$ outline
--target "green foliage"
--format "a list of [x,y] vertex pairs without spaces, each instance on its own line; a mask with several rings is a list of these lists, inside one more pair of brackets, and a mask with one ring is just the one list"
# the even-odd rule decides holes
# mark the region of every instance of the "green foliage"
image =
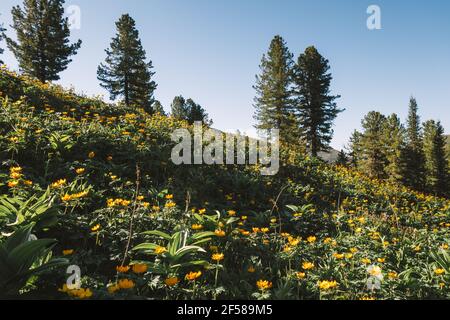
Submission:
[[51,252],[52,247],[56,244],[56,240],[46,239],[37,239],[31,234],[34,224],[31,224],[20,228],[7,238],[0,246],[0,296],[6,297],[17,295],[20,289],[33,277],[39,274],[64,265],[69,262],[65,259],[52,259]]
[[143,108],[149,113],[153,114],[152,105],[154,102],[153,94],[156,89],[157,85],[152,79],[155,73],[151,71],[153,67],[151,61],[146,62],[146,53],[142,46],[138,31],[136,28],[135,21],[126,13],[116,22],[117,34],[111,41],[110,48],[105,50],[107,56],[105,62],[99,65],[97,74],[101,86],[109,91],[112,101],[119,97],[123,97],[126,107]]
[[[142,233],[145,235],[160,237],[167,242],[163,246],[153,243],[141,243],[132,249],[147,255],[160,255],[155,263],[149,262],[144,262],[150,266],[150,270],[157,274],[162,274],[168,276],[178,273],[178,269],[195,266],[203,266],[208,265],[207,261],[199,259],[193,259],[193,256],[198,253],[207,253],[200,245],[210,241],[212,237],[216,235],[212,232],[202,232],[191,234],[189,230],[184,230],[176,232],[170,235],[161,231],[154,230],[156,231],[149,231]],[[167,248],[167,251],[157,254],[157,248]]]
[[69,44],[69,40],[70,32],[68,22],[68,18],[64,18],[64,0],[24,0],[23,7],[17,6],[12,9],[13,22],[12,27],[16,32],[17,36],[17,42],[7,37],[6,40],[9,48],[15,55],[22,71],[44,82],[61,79],[58,74],[66,69],[68,65],[72,60],[69,57],[76,54],[81,45],[81,40],[73,44]]

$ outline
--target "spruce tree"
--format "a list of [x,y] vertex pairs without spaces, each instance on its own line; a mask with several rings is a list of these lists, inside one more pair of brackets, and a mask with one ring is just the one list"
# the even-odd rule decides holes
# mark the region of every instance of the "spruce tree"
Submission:
[[[4,32],[7,30],[4,28],[3,29],[3,24],[0,24],[0,45],[2,41],[4,36]],[[0,47],[0,55],[3,54],[4,50],[4,49]],[[3,62],[1,58],[0,59],[0,64],[3,64]]]
[[159,100],[155,100],[152,106],[152,111],[153,113],[162,115],[166,115],[166,114],[162,105],[160,101]]
[[187,108],[186,101],[183,96],[180,95],[175,97],[171,105],[171,116],[177,119],[182,120],[186,120],[188,119],[189,111]]
[[348,157],[346,153],[343,149],[341,149],[338,154],[335,163],[338,165],[344,166],[348,166],[349,161]]
[[405,160],[405,131],[398,116],[395,113],[386,118],[384,125],[384,139],[383,143],[385,155],[387,163],[385,170],[389,180],[396,183],[402,183],[404,179],[404,174],[405,170],[404,166]]
[[196,103],[190,98],[186,100],[181,96],[174,97],[171,107],[171,111],[172,110],[171,114],[174,118],[187,121],[190,125],[197,121],[200,121],[209,126],[211,126],[213,122],[210,120],[208,115],[202,106]]
[[122,97],[124,102],[127,107],[142,108],[148,112],[153,113],[151,107],[154,101],[154,92],[157,86],[152,79],[154,74],[151,70],[153,67],[151,61],[146,62],[146,53],[142,46],[138,31],[136,28],[135,22],[128,14],[124,14],[116,23],[117,35],[113,38],[109,48],[105,50],[107,56],[104,63],[100,64],[97,71],[98,79],[102,87],[109,91],[112,100]]
[[418,106],[415,98],[411,97],[409,107],[409,112],[407,121],[406,136],[406,148],[405,152],[406,160],[404,184],[417,190],[422,190],[425,182],[424,170],[424,162],[423,145],[421,127],[420,118],[418,114]]
[[350,138],[350,141],[348,149],[350,150],[349,156],[350,156],[352,166],[357,168],[363,153],[361,144],[362,134],[356,130],[354,130]]
[[384,136],[383,138],[384,132],[386,117],[378,112],[372,111],[367,114],[361,123],[364,130],[359,141],[359,146],[361,154],[358,158],[358,168],[371,177],[379,179],[384,179],[386,176],[385,168],[387,163],[385,148],[383,144]]
[[205,125],[210,126],[213,124],[213,121],[211,120],[203,107],[195,102],[191,99],[188,99],[186,102],[188,112],[188,116],[187,121],[191,124],[192,124],[197,121],[203,122]]
[[256,76],[256,84],[253,88],[255,89],[257,94],[254,100],[255,113],[254,118],[257,122],[256,129],[263,130],[280,129],[280,140],[294,142],[293,138],[297,129],[293,122],[293,116],[292,101],[290,89],[292,77],[293,56],[289,51],[286,43],[282,37],[278,35],[272,39],[268,53],[263,55],[260,66],[260,74]]
[[440,122],[435,122],[433,119],[424,123],[424,133],[423,144],[425,159],[426,179],[427,191],[442,196],[449,194],[448,173],[448,165],[445,148],[446,148],[446,140],[444,134],[444,130]]
[[316,157],[319,151],[327,151],[333,135],[332,125],[338,114],[344,110],[338,108],[335,102],[340,96],[334,96],[330,94],[330,88],[332,77],[330,70],[329,61],[320,55],[320,53],[312,46],[306,49],[304,53],[300,55],[294,68],[293,76],[294,86],[295,108],[299,118],[299,123],[302,128],[302,133],[312,156]]
[[64,0],[24,0],[23,9],[19,6],[12,7],[12,17],[13,21],[12,28],[16,31],[17,37],[17,42],[6,36],[8,48],[13,52],[19,63],[21,71],[36,78],[44,83],[48,81],[59,80],[59,73],[65,70],[71,61],[70,56],[75,55],[81,45],[81,39],[71,45],[69,42],[70,33],[68,19],[64,17]]

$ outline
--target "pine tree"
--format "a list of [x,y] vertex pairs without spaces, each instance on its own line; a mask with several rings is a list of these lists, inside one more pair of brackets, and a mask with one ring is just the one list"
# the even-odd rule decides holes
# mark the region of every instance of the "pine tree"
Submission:
[[358,163],[359,163],[362,156],[362,148],[361,144],[362,134],[356,130],[355,129],[350,138],[350,141],[348,149],[350,150],[349,154],[351,161],[351,165],[354,167],[358,167]]
[[293,114],[291,94],[290,90],[292,75],[293,56],[289,51],[286,43],[282,37],[278,35],[272,39],[270,46],[269,51],[263,55],[260,66],[261,74],[256,76],[256,84],[253,88],[255,89],[257,94],[254,100],[255,113],[254,118],[257,122],[256,128],[260,130],[280,129],[280,139],[283,141],[292,141],[297,129],[293,123]]
[[446,153],[445,149],[446,145],[446,140],[444,134],[444,130],[440,122],[435,122],[433,119],[424,123],[424,134],[423,145],[425,158],[425,162],[427,191],[443,196],[449,194],[448,173],[448,163],[446,157]]
[[405,131],[398,116],[395,113],[386,118],[384,125],[384,140],[382,144],[385,148],[384,150],[387,163],[385,170],[389,180],[396,183],[402,183],[404,179],[404,174],[405,170],[404,166],[405,160]]
[[171,107],[171,111],[172,109],[171,115],[175,118],[180,120],[184,120],[191,124],[197,121],[200,121],[209,126],[211,126],[213,122],[210,120],[208,115],[201,105],[197,104],[190,98],[186,100],[181,96],[174,97]]
[[295,108],[299,118],[299,123],[303,130],[303,135],[307,143],[308,148],[312,156],[316,157],[319,151],[325,151],[329,149],[329,144],[333,135],[332,125],[338,114],[344,110],[338,108],[335,102],[341,96],[334,96],[330,94],[330,85],[332,80],[332,76],[329,72],[330,67],[328,60],[321,56],[319,52],[313,47],[308,47],[303,54],[300,55],[294,68],[294,86]]
[[159,100],[155,100],[152,106],[152,109],[153,113],[162,115],[166,115],[166,114],[162,105],[160,101]]
[[109,91],[112,100],[122,97],[126,107],[144,108],[147,112],[152,113],[151,107],[154,101],[153,95],[157,86],[152,79],[154,74],[151,70],[153,67],[151,61],[146,62],[146,53],[139,38],[139,33],[135,25],[135,21],[127,14],[123,14],[116,24],[117,35],[113,38],[109,49],[105,50],[107,56],[104,63],[100,64],[97,72],[98,78],[102,87]]
[[188,99],[186,102],[188,112],[188,116],[187,121],[191,124],[192,124],[197,121],[203,122],[205,125],[210,126],[213,124],[213,121],[209,119],[209,115],[208,115],[203,107],[195,102],[191,99]]
[[406,148],[405,152],[406,160],[405,175],[404,184],[417,190],[422,190],[423,188],[425,179],[424,174],[424,164],[423,143],[422,138],[420,118],[418,115],[418,106],[415,98],[411,97],[409,107],[409,113],[407,122],[406,137]]
[[344,166],[348,166],[349,163],[349,159],[347,155],[343,149],[341,149],[340,152],[339,152],[335,163],[338,165]]
[[[3,29],[3,24],[0,24],[0,44],[2,41],[4,36],[4,32],[7,30],[4,28]],[[4,50],[4,49],[0,47],[0,55],[3,54]],[[3,64],[3,62],[0,57],[0,64]]]
[[180,95],[175,97],[171,105],[171,116],[177,119],[182,120],[187,120],[189,115],[189,112],[187,108],[186,101],[183,96]]
[[363,172],[372,177],[379,179],[384,179],[386,176],[385,168],[387,163],[385,148],[383,144],[383,137],[386,119],[385,116],[378,112],[372,111],[367,114],[361,123],[364,131],[360,137],[359,144],[361,155],[358,156],[358,168]]
[[32,76],[44,83],[48,81],[59,80],[59,73],[65,70],[70,62],[72,61],[69,57],[76,54],[81,45],[81,40],[69,45],[69,39],[70,33],[68,19],[63,17],[64,13],[64,0],[24,0],[23,9],[19,6],[12,7],[12,17],[13,21],[12,28],[16,31],[17,37],[17,42],[8,37],[6,39],[8,47],[15,55],[19,63],[20,68],[23,72]]

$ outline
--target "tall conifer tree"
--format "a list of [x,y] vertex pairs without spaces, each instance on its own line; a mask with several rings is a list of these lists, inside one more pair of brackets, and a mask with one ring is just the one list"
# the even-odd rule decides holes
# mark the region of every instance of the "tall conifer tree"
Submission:
[[385,169],[387,162],[385,148],[383,144],[384,136],[383,138],[384,132],[386,117],[378,112],[372,111],[366,115],[362,122],[362,126],[364,131],[359,138],[358,144],[359,152],[362,152],[358,157],[358,168],[363,172],[374,178],[382,179],[386,178],[386,174]]
[[404,169],[405,159],[405,131],[398,116],[395,113],[386,118],[384,129],[384,136],[383,145],[385,146],[385,150],[384,150],[387,162],[387,165],[385,169],[388,179],[389,180],[396,183],[402,183],[404,179],[405,167]]
[[425,176],[423,147],[422,132],[417,102],[415,98],[411,97],[409,107],[409,112],[407,121],[406,136],[406,163],[404,184],[417,190],[422,190],[425,182]]
[[127,14],[123,14],[116,24],[117,35],[113,38],[109,49],[105,49],[107,56],[105,62],[99,65],[97,74],[101,86],[109,91],[112,101],[118,97],[122,97],[124,102],[127,107],[144,108],[148,113],[153,113],[152,106],[154,99],[154,92],[157,86],[152,79],[154,72],[151,71],[153,67],[151,61],[146,62],[146,53],[142,46],[138,31],[136,28],[135,21]]
[[[0,24],[0,45],[3,39],[4,33],[6,30],[7,29],[3,28],[3,24]],[[4,50],[4,49],[0,47],[0,55],[3,54]],[[3,64],[3,62],[1,58],[0,59],[0,64]]]
[[64,17],[64,0],[24,0],[23,7],[15,6],[12,10],[12,17],[13,21],[12,28],[16,31],[17,37],[17,42],[8,37],[6,39],[8,47],[14,54],[18,61],[21,71],[34,77],[44,83],[48,81],[59,80],[59,73],[65,70],[71,61],[70,56],[75,55],[81,45],[81,39],[71,45],[69,42],[70,33],[68,19]]
[[280,129],[280,139],[283,141],[290,141],[294,142],[292,138],[297,130],[297,128],[293,123],[293,108],[291,94],[290,90],[292,77],[293,56],[290,52],[285,41],[281,36],[277,35],[272,40],[267,54],[264,54],[260,65],[260,74],[256,76],[256,84],[254,88],[257,94],[254,100],[255,113],[254,117],[257,122],[256,129],[263,130]]
[[448,172],[448,162],[446,158],[446,153],[445,149],[446,145],[446,140],[444,134],[444,130],[440,122],[435,122],[433,119],[424,123],[424,137],[423,142],[425,159],[426,179],[428,192],[432,192],[442,196],[450,193],[449,191]]
[[303,54],[300,55],[294,68],[294,84],[295,110],[298,115],[303,137],[312,156],[317,156],[318,152],[328,150],[333,134],[333,123],[338,114],[344,110],[337,108],[336,100],[341,96],[334,96],[330,94],[330,88],[332,76],[329,72],[330,67],[328,60],[321,56],[319,52],[313,47],[308,47]]

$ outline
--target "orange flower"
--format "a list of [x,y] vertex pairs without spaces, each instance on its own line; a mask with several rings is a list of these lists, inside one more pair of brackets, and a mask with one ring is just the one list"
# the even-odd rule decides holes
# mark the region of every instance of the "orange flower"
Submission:
[[219,262],[220,261],[224,259],[224,254],[222,253],[216,253],[212,255],[212,260]]
[[63,250],[62,252],[64,256],[71,255],[73,254],[74,250],[72,249],[65,249],[67,250]]
[[258,288],[263,291],[267,290],[271,288],[272,288],[272,282],[265,280],[258,280],[257,283],[256,282]]
[[132,267],[132,271],[137,274],[141,274],[147,272],[148,268],[147,264],[134,264]]
[[125,273],[129,271],[130,267],[131,266],[117,266],[116,269],[117,272],[121,273]]
[[179,278],[177,277],[170,277],[166,279],[164,280],[166,281],[164,281],[167,286],[172,287],[170,286],[174,286],[179,282]]
[[202,275],[202,272],[200,271],[196,272],[191,272],[187,274],[186,273],[185,279],[186,277],[186,280],[190,281],[194,281]]
[[134,287],[135,285],[133,281],[128,279],[122,279],[118,281],[118,286],[122,289],[130,289]]
[[89,152],[88,156],[91,160],[92,159],[96,156],[95,152],[91,151],[92,152]]

